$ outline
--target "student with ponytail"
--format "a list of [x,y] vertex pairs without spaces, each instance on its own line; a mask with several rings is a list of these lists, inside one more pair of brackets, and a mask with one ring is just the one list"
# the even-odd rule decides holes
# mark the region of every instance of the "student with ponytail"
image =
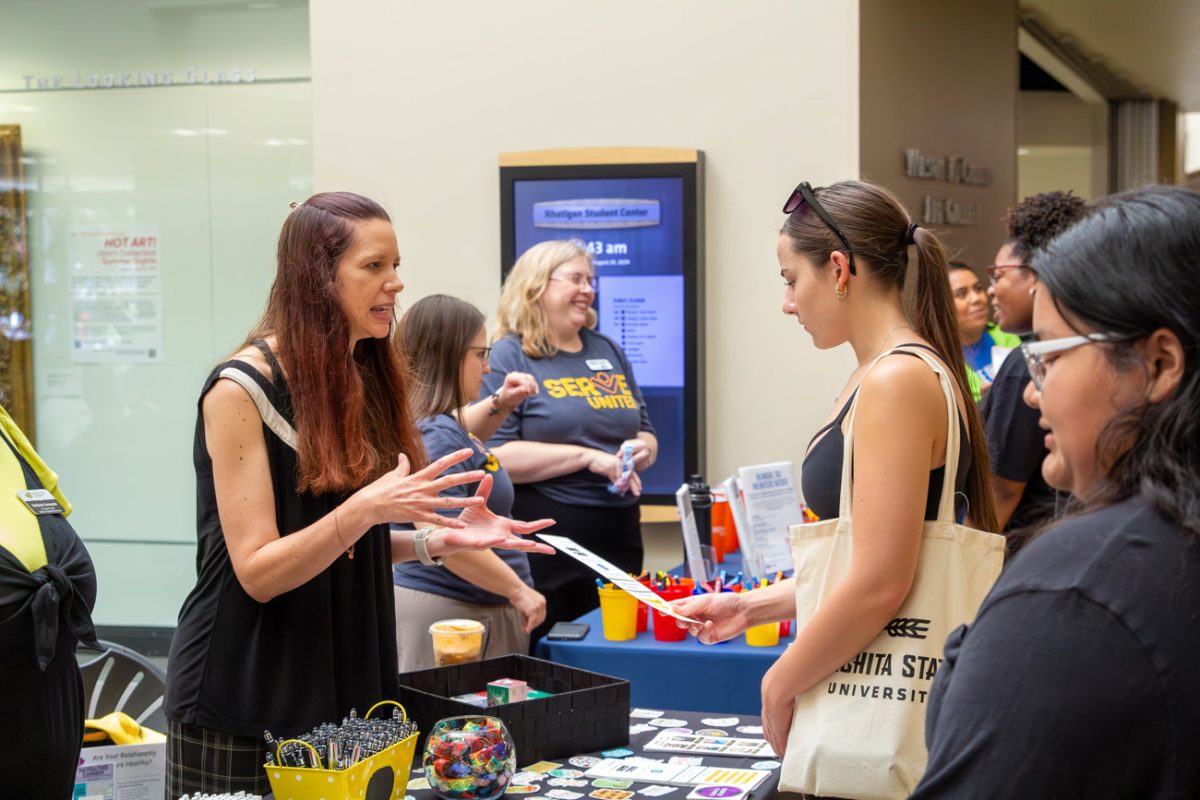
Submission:
[[[785,287],[783,312],[796,318],[821,350],[849,343],[859,363],[842,389],[827,424],[816,433],[803,460],[801,481],[807,504],[822,518],[838,517],[846,415],[854,407],[853,471],[853,554],[849,571],[798,633],[796,641],[765,675],[762,685],[764,732],[777,753],[785,753],[795,697],[809,690],[856,656],[894,618],[914,583],[924,521],[936,518],[945,465],[948,408],[937,374],[915,353],[923,349],[951,375],[961,445],[955,484],[958,516],[968,511],[975,527],[995,530],[982,423],[967,384],[956,314],[948,281],[946,251],[934,233],[913,223],[900,202],[886,189],[866,182],[848,181],[817,189],[800,183],[783,209],[787,216],[777,242],[777,254]],[[675,602],[678,611],[703,623],[691,627],[704,643],[727,639],[754,625],[796,616],[795,588],[791,580],[749,593],[700,595]],[[916,283],[912,307],[906,308],[902,293],[913,253]]]

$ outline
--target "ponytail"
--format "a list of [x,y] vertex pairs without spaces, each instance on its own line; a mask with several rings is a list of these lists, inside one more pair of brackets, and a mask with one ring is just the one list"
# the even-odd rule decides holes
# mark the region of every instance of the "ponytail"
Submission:
[[981,414],[972,399],[960,337],[958,323],[948,279],[949,261],[944,245],[931,230],[910,226],[910,237],[917,255],[916,285],[912,303],[911,317],[915,330],[932,345],[948,366],[963,398],[966,411],[966,425],[969,435],[974,467],[971,471],[967,488],[968,507],[972,525],[983,530],[994,531],[998,529],[990,479],[990,464]]

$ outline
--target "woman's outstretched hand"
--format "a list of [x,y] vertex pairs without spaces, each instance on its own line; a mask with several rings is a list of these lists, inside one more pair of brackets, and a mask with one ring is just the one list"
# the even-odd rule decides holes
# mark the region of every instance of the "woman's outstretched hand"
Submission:
[[[462,550],[479,550],[495,548],[519,550],[530,553],[555,554],[555,549],[535,540],[523,537],[553,525],[555,521],[551,519],[524,522],[496,515],[485,504],[492,489],[493,478],[485,473],[474,496],[482,500],[466,508],[455,521],[462,523],[457,530],[445,529],[437,538],[431,538],[429,550],[432,555],[441,557]],[[442,516],[437,524],[444,527],[447,520]]]
[[486,503],[486,495],[481,499],[478,493],[472,497],[442,496],[440,493],[452,487],[481,481],[486,475],[481,469],[442,475],[445,470],[470,458],[474,451],[469,448],[464,448],[436,460],[423,469],[410,474],[410,462],[404,454],[399,454],[397,467],[362,489],[356,494],[367,506],[371,524],[412,522],[417,528],[426,525],[460,528],[467,526],[457,519],[439,514],[438,509],[466,508],[471,509]]

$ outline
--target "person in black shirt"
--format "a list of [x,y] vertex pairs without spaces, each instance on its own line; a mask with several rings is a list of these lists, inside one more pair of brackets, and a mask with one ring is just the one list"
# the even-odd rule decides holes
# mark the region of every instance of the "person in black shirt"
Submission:
[[1075,514],[1036,537],[1011,561],[972,623],[953,632],[931,691],[926,727],[928,770],[912,798],[1200,798],[1200,671],[1200,444],[1200,273],[1200,195],[1177,187],[1149,187],[1096,202],[1091,213],[1035,256],[1034,339],[1022,346],[1033,379],[1025,397],[1037,414],[1049,451],[1041,470],[1050,485],[1072,493]]
[[[1041,477],[1041,465],[1046,452],[1037,423],[1037,416],[1021,399],[1029,378],[1023,359],[1015,352],[1009,354],[997,372],[991,388],[981,403],[992,473],[992,484],[997,518],[1006,534],[1023,529],[1054,514],[1056,496]],[[1009,239],[999,250],[994,264],[987,268],[991,283],[988,290],[997,324],[1007,333],[1027,336],[1032,324],[1032,299],[1029,292],[1037,279],[1029,265],[1035,252],[1080,217],[1084,201],[1067,193],[1054,192],[1028,197],[1008,214]],[[1016,552],[1024,538],[1019,535],[1009,537],[1009,554]]]
[[[493,480],[480,469],[441,475],[473,454],[467,447],[429,463],[409,407],[408,375],[392,336],[396,295],[403,289],[395,234],[385,211],[372,200],[350,193],[322,193],[295,207],[280,231],[277,272],[264,316],[241,349],[211,372],[201,392],[193,455],[197,479],[197,583],[184,602],[170,652],[166,702],[168,795],[244,791],[266,794],[264,729],[282,740],[399,694],[391,564],[416,558],[429,565],[458,550],[497,547],[554,552],[514,534],[533,532],[551,523],[520,523],[494,514],[485,507]],[[474,497],[444,497],[442,490],[478,481]],[[422,530],[388,530],[391,522],[415,522]],[[437,513],[449,508],[466,509],[455,519]]]

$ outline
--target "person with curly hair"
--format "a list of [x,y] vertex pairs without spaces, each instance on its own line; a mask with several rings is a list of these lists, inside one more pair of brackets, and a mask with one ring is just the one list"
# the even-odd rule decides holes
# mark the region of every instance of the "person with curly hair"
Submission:
[[[1023,358],[1010,354],[998,368],[990,389],[981,404],[991,465],[993,494],[997,519],[1009,540],[1009,556],[1021,547],[1020,531],[1054,514],[1057,496],[1041,476],[1041,466],[1047,452],[1038,423],[1038,413],[1024,403],[1022,397],[1030,378]],[[986,268],[990,279],[988,293],[997,323],[1002,331],[1027,338],[1032,326],[1033,304],[1031,292],[1038,278],[1031,266],[1033,255],[1082,216],[1085,201],[1068,193],[1052,192],[1029,196],[1008,214],[1008,238],[998,251],[994,264]]]

